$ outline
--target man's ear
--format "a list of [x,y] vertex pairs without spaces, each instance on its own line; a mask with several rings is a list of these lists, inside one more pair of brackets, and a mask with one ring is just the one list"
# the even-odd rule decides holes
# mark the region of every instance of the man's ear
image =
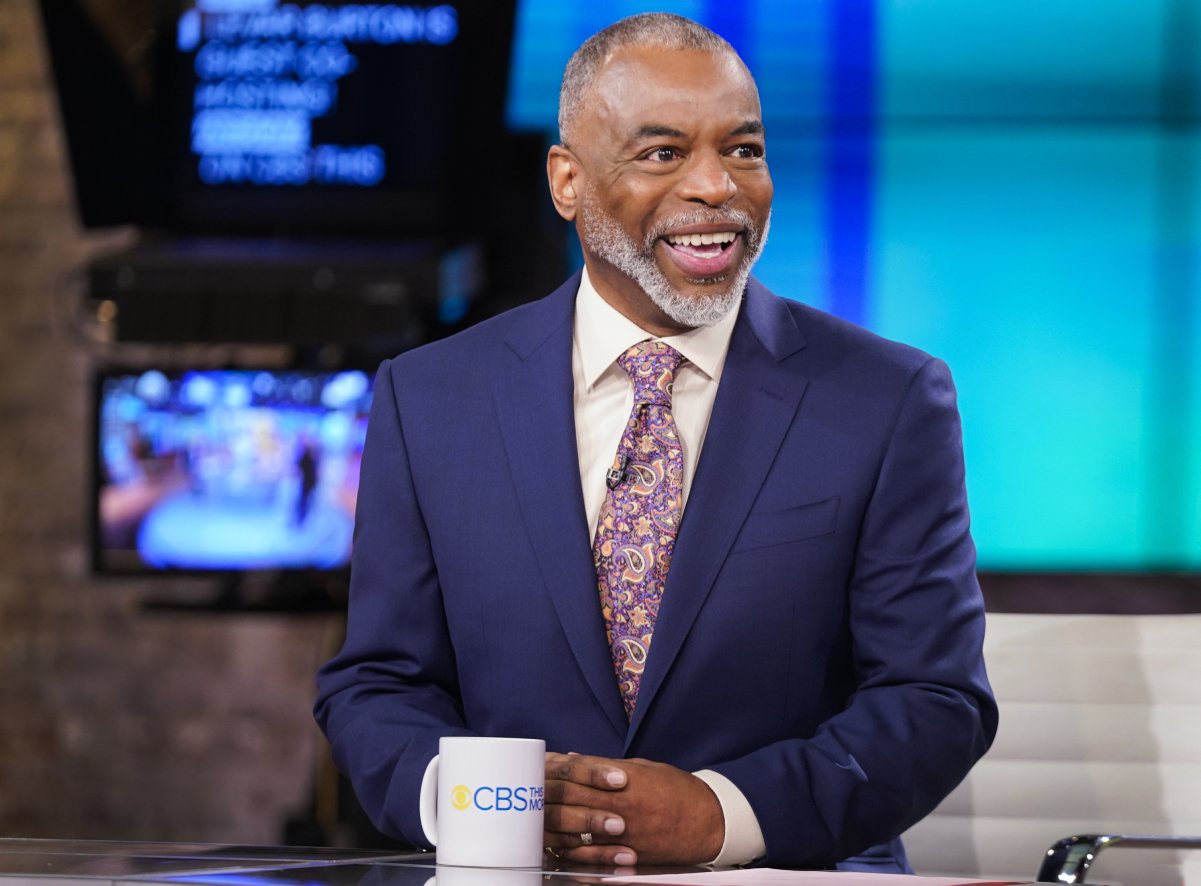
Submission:
[[567,221],[573,221],[577,213],[579,196],[578,192],[579,188],[576,180],[581,171],[579,161],[569,149],[562,145],[553,145],[549,150],[547,160],[547,171],[550,193],[557,212]]

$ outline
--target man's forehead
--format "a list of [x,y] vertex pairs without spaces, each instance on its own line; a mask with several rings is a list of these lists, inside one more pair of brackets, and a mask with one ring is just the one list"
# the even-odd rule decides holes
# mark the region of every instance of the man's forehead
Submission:
[[[628,47],[612,53],[598,72],[584,107],[610,126],[620,130],[623,137],[679,134],[698,122],[698,100],[712,100],[719,106],[722,116],[729,116],[728,127],[749,134],[757,124],[761,130],[758,94],[749,72],[733,52]],[[711,106],[704,110],[711,115],[715,109]]]
[[644,91],[651,87],[662,88],[674,85],[693,85],[699,77],[710,83],[725,82],[732,86],[754,88],[754,81],[735,52],[698,49],[677,49],[635,45],[616,49],[608,55],[597,70],[594,87],[632,88]]

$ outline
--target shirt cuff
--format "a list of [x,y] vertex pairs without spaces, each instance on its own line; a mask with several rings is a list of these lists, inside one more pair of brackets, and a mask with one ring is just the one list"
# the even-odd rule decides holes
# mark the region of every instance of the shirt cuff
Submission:
[[725,833],[723,845],[718,855],[710,864],[721,866],[729,866],[747,864],[766,855],[766,848],[764,838],[756,816],[744,794],[726,776],[711,770],[701,770],[692,774],[705,782],[716,795],[724,817]]

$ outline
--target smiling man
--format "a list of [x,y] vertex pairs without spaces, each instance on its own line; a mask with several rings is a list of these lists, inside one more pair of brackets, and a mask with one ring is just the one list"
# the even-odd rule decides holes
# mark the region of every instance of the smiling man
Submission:
[[346,644],[320,674],[317,716],[366,810],[382,830],[424,844],[416,803],[423,775],[442,735],[526,736],[547,740],[546,847],[569,861],[610,865],[706,863],[908,871],[899,836],[956,786],[993,739],[997,715],[982,661],[983,613],[969,528],[955,392],[942,362],[767,291],[749,273],[767,238],[773,192],[758,94],[749,71],[721,37],[677,15],[649,14],[626,19],[592,37],[571,57],[560,94],[560,142],[548,154],[548,180],[557,211],[577,227],[586,267],[555,293],[440,342],[404,354],[380,367],[363,465]]
[[548,165],[552,194],[560,214],[577,221],[590,279],[606,302],[647,331],[664,336],[714,324],[733,313],[767,233],[773,189],[765,157],[764,131],[755,84],[740,58],[714,39],[668,53],[652,45],[620,47],[600,59],[595,46],[582,49],[567,70],[560,123],[564,143],[551,149]]

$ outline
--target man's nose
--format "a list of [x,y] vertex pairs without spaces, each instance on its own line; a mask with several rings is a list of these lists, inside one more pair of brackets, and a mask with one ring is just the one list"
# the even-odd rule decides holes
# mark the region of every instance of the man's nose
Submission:
[[678,189],[680,197],[685,200],[704,203],[711,206],[721,206],[728,202],[737,192],[737,186],[726,167],[720,154],[707,152],[693,155]]

